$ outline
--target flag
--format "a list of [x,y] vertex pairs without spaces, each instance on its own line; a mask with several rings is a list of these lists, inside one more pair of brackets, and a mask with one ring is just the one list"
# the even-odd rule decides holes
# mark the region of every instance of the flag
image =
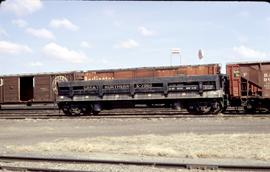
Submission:
[[202,59],[204,55],[201,49],[199,49],[198,54],[198,58],[201,60]]

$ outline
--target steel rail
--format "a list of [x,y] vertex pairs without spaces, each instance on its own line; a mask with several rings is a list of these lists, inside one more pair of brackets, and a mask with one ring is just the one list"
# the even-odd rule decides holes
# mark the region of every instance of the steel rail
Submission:
[[59,169],[49,168],[41,168],[25,167],[9,166],[4,166],[0,165],[0,170],[16,171],[31,172],[91,172],[93,171],[89,171],[75,170]]
[[70,116],[58,115],[54,116],[50,115],[42,115],[44,116],[38,115],[31,115],[33,116],[25,115],[18,115],[14,116],[9,115],[5,116],[0,115],[0,119],[5,120],[17,120],[34,119],[32,120],[39,119],[45,119],[43,120],[50,119],[60,120],[63,119],[86,119],[84,120],[90,119],[88,120],[95,119],[186,119],[190,118],[197,119],[210,119],[208,118],[223,119],[242,118],[270,118],[270,115],[228,115],[224,116],[204,115],[158,115],[141,115],[136,114],[132,115],[123,115],[95,116]]
[[[148,108],[142,109],[138,109],[135,108],[131,109],[124,109],[118,110],[120,109],[110,110],[105,110],[100,112],[99,115],[117,115],[121,114],[126,115],[137,113],[144,114],[165,114],[163,113],[172,114],[185,114],[189,115],[189,113],[184,110],[164,109]],[[26,114],[24,113],[33,114],[51,114],[49,113],[58,114],[63,114],[61,110],[57,109],[23,109],[25,110],[19,109],[2,109],[1,111],[0,109],[0,114]],[[237,115],[246,114],[248,114],[243,111],[229,110],[226,111],[222,113],[225,115],[228,114],[233,114]],[[269,112],[263,112],[259,113],[251,113],[255,115],[269,114]],[[212,114],[215,115],[217,114]]]
[[[99,113],[102,114],[116,114],[114,113],[120,114],[118,113],[127,114],[136,112],[151,113],[165,113],[163,112],[172,113],[178,113],[187,114],[189,113],[185,110],[177,110],[169,108],[129,108],[127,109],[122,109],[104,110]],[[50,112],[58,113],[62,113],[62,111],[61,110],[57,108],[51,109],[44,108],[34,109],[28,108],[30,109],[23,109],[18,108],[14,109],[0,109],[0,114],[8,113],[12,114],[13,113],[32,113],[30,114],[39,113],[45,113],[43,112],[52,113]],[[242,109],[234,109],[230,108],[232,109],[228,109],[222,114],[246,114],[246,112]],[[270,112],[264,111],[263,111],[256,113],[251,113],[254,114],[269,114]]]
[[264,115],[246,115],[242,114],[232,115],[225,114],[221,115],[193,115],[185,114],[187,115],[179,114],[148,114],[143,115],[140,113],[135,113],[131,114],[115,114],[113,115],[109,114],[105,114],[92,116],[88,115],[72,116],[66,116],[62,114],[58,115],[53,114],[53,115],[40,114],[32,115],[34,114],[27,115],[29,114],[0,114],[0,119],[13,120],[35,119],[158,119],[162,118],[171,119],[182,119],[187,118],[185,119],[192,118],[202,119],[211,118],[221,119],[238,118],[270,118],[270,114]]
[[[30,114],[43,113],[44,111],[58,113],[61,111],[56,104],[49,103],[51,104],[43,105],[24,106],[16,105],[11,106],[9,105],[3,105],[3,106],[0,110],[0,114],[6,113],[21,113],[21,114],[26,112]],[[151,113],[154,111],[156,114],[156,111],[171,113],[178,113],[187,114],[186,110],[176,110],[171,108],[157,107],[148,108],[144,107],[135,107],[133,108],[121,109],[106,110],[103,111],[99,114],[105,114],[103,115],[110,114],[118,113],[128,114],[128,112],[144,112]],[[226,111],[222,113],[225,114],[234,114],[238,115],[241,114],[246,114],[243,107],[228,107]],[[266,111],[258,111],[258,113],[253,113],[256,114],[269,114],[270,112]]]
[[69,116],[65,115],[59,110],[39,110],[35,109],[29,110],[31,109],[25,110],[0,110],[0,119],[72,119],[76,118],[81,119],[99,119],[103,118],[116,119],[126,119],[131,118],[129,119],[138,118],[138,119],[145,118],[147,119],[152,118],[208,118],[228,118],[243,117],[266,118],[270,118],[270,114],[268,113],[255,114],[235,113],[229,113],[229,111],[225,113],[217,115],[218,114],[208,114],[198,115],[190,114],[185,111],[180,111],[171,109],[155,108],[146,109],[138,108],[132,109],[125,109],[105,110],[97,115],[73,115]]
[[217,169],[224,170],[243,170],[264,171],[270,171],[270,165],[239,165],[217,164],[207,164],[185,163],[168,162],[152,161],[147,161],[123,160],[119,160],[97,159],[83,159],[61,158],[55,158],[39,157],[35,157],[9,156],[0,156],[0,161],[17,161],[38,162],[43,162],[64,163],[73,163],[94,164],[101,164],[122,165],[127,165],[148,166],[162,167],[173,168],[194,169],[198,169],[207,170],[205,169],[213,170]]

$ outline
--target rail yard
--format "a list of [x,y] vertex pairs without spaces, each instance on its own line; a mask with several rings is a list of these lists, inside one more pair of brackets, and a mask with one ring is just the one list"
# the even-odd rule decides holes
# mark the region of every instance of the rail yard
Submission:
[[227,64],[227,74],[221,74],[219,64],[179,66],[171,67],[155,67],[107,70],[18,75],[1,77],[1,81],[0,140],[0,169],[15,171],[64,171],[68,170],[93,171],[196,171],[200,170],[221,171],[241,170],[260,171],[269,171],[270,151],[270,126],[268,78],[269,61],[244,63]]
[[59,108],[67,115],[93,114],[97,114],[102,110],[118,108],[131,108],[140,105],[151,107],[159,105],[177,109],[184,109],[193,114],[213,114],[225,111],[228,107],[243,108],[246,113],[255,113],[259,111],[269,111],[269,104],[270,100],[269,93],[269,62],[250,62],[246,63],[235,63],[226,65],[226,74],[221,74],[221,72],[219,64],[176,66],[153,67],[89,71],[35,74],[13,75],[0,77],[0,105],[19,104],[25,104],[29,106],[38,103],[57,103]]
[[270,172],[270,51],[269,47],[270,33],[270,4],[258,1],[254,2],[168,1],[102,1],[79,1],[5,0],[0,3],[0,172],[236,172]]
[[[8,166],[36,168],[63,169],[73,169],[101,171],[123,171],[127,170],[132,171],[140,170],[153,171],[178,171],[192,169],[188,171],[196,171],[205,169],[210,171],[223,170],[239,170],[244,169],[254,171],[265,171],[269,170],[268,163],[270,156],[269,148],[270,130],[269,123],[270,118],[246,116],[224,118],[216,116],[209,118],[208,117],[156,118],[147,116],[148,118],[92,118],[36,119],[24,119],[16,120],[0,119],[1,156],[0,161],[1,166]],[[74,160],[73,167],[70,163],[54,159],[59,157],[66,159],[72,159],[76,158],[78,162]],[[28,163],[27,159],[28,157],[53,158],[52,160],[33,160]],[[87,162],[82,163],[82,159],[91,159]],[[8,156],[13,156],[13,158],[8,159]],[[20,161],[18,157],[22,157]]]

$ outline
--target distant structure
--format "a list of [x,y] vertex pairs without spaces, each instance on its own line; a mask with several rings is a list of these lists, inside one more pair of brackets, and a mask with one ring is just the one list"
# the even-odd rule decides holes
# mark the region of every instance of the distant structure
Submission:
[[202,59],[204,55],[202,49],[199,49],[198,53],[198,57],[200,61]]
[[180,49],[178,48],[173,48],[171,49],[170,58],[170,64],[172,67],[172,56],[176,54],[177,55],[179,55],[180,60],[180,64],[181,66],[181,62]]

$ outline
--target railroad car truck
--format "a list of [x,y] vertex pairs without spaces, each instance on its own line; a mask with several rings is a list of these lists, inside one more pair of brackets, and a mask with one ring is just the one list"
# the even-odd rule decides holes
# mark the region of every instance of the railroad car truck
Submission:
[[185,108],[188,112],[198,114],[217,113],[225,109],[227,105],[227,100],[226,83],[227,79],[226,75],[218,74],[212,75],[193,75],[189,76],[185,75],[181,75],[173,77],[159,77],[127,79],[80,81],[58,82],[58,93],[57,102],[60,109],[62,109],[65,114],[69,115],[90,114],[90,113],[97,114],[103,109],[109,109],[117,107],[123,108],[126,107],[133,107],[138,104],[163,104],[172,107],[181,108]]
[[235,63],[227,64],[226,68],[226,72],[228,76],[230,106],[235,107],[243,107],[248,112],[254,112],[258,110],[267,109],[265,110],[270,110],[270,62],[247,62],[243,63]]

